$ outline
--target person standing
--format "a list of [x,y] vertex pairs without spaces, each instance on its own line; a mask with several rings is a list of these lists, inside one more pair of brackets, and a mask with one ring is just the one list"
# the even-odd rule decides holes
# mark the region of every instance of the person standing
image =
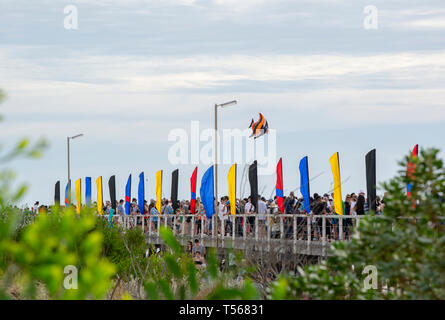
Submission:
[[192,256],[194,257],[197,251],[202,252],[200,253],[204,256],[206,251],[205,247],[201,244],[200,243],[199,239],[196,238],[194,241],[194,245],[192,251]]
[[357,215],[364,215],[365,213],[365,199],[363,194],[360,194],[355,205],[355,210]]
[[119,204],[117,209],[119,216],[123,216],[125,213],[124,206],[124,202],[122,198],[119,202]]
[[158,220],[159,213],[158,210],[157,210],[154,202],[152,202],[149,207],[150,209],[150,214],[152,222],[152,230],[155,232],[157,232]]
[[250,196],[249,196],[245,205],[244,210],[245,215],[246,213],[245,223],[247,223],[246,228],[246,234],[249,235],[254,229],[255,217],[253,216],[255,211],[255,208],[251,201],[252,201]]
[[258,223],[259,237],[262,238],[265,236],[266,232],[266,223],[267,206],[266,201],[264,197],[261,197],[258,202],[258,213],[257,217],[258,219]]
[[[352,219],[350,218],[346,218],[344,219],[345,225],[344,229],[345,227],[344,239],[351,240],[352,223]],[[347,216],[351,215],[351,196],[348,194],[345,199],[344,204],[344,214]]]
[[[219,223],[220,228],[218,228],[217,232],[219,235],[221,226],[222,226],[223,230],[225,230],[225,223],[227,216],[227,208],[226,204],[225,197],[221,197],[220,202],[218,206],[218,217],[220,224]],[[225,231],[224,232],[225,234]]]

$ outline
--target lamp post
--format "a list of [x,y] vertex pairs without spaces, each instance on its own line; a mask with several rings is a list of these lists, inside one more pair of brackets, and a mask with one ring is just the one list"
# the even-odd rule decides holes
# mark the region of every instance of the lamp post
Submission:
[[[82,136],[84,135],[82,133],[74,136],[69,137],[68,135],[67,140],[67,159],[68,177],[68,185],[70,182],[70,139],[72,140]],[[70,198],[71,196],[71,185],[69,185],[69,192],[68,194]]]
[[215,203],[215,207],[216,219],[215,224],[217,240],[216,246],[218,251],[219,246],[217,245],[219,244],[218,237],[218,209],[217,205],[218,199],[218,148],[217,141],[218,143],[217,134],[218,136],[217,115],[218,107],[224,108],[225,107],[231,106],[237,104],[237,103],[238,102],[235,100],[221,104],[215,104],[214,107],[214,115],[215,131],[215,135],[214,139],[215,141],[214,145],[215,149],[214,151],[215,157],[215,165],[214,163],[215,169],[215,196],[216,200]]

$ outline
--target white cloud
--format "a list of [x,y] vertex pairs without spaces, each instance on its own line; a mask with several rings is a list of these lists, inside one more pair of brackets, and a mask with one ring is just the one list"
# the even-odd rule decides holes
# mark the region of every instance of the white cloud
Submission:
[[72,90],[89,90],[102,91],[117,90],[143,93],[148,92],[163,92],[184,89],[206,89],[243,81],[304,81],[309,79],[326,80],[336,80],[340,77],[363,77],[382,74],[391,79],[419,80],[423,77],[427,79],[443,80],[443,68],[445,68],[445,51],[432,52],[402,53],[371,55],[237,55],[197,55],[181,57],[161,56],[148,57],[106,56],[82,56],[77,58],[57,59],[43,59],[27,60],[15,57],[15,50],[9,49],[0,54],[0,58],[3,62],[0,66],[0,72],[8,82],[2,84],[18,90],[34,91],[67,89]]

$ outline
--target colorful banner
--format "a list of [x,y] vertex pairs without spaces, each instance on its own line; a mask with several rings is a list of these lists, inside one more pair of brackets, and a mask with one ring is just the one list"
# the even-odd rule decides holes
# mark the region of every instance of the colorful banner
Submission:
[[230,211],[232,215],[236,215],[236,183],[237,167],[236,163],[234,164],[233,164],[229,170],[228,175],[228,194],[230,205]]
[[65,207],[67,207],[69,206],[71,201],[70,202],[71,198],[71,180],[67,183],[65,191],[65,199],[64,204],[65,202]]
[[172,172],[171,195],[171,198],[173,211],[175,212],[178,207],[179,209],[178,196],[178,182],[179,170],[177,169]]
[[190,208],[190,212],[195,212],[196,193],[197,172],[197,167],[195,167],[195,168],[192,175],[190,180],[191,184],[191,195]]
[[55,190],[54,201],[54,205],[56,206],[60,206],[60,181],[57,181],[55,185]]
[[366,170],[367,195],[368,207],[371,211],[376,212],[376,148],[367,153],[365,158]]
[[97,195],[97,210],[99,214],[103,214],[103,193],[102,180],[102,176],[100,176],[96,179]]
[[300,160],[299,168],[300,174],[300,191],[303,197],[304,201],[304,205],[305,209],[308,214],[311,212],[310,203],[310,189],[309,176],[308,161],[308,157],[306,156]]
[[[412,180],[414,180],[414,175],[416,168],[416,164],[410,161],[409,160],[407,167],[407,177]],[[412,151],[411,156],[412,159],[416,159],[418,156],[418,144],[416,144]],[[408,183],[407,186],[407,194],[408,198],[411,197],[412,183]]]
[[277,204],[279,208],[281,213],[284,213],[284,200],[283,183],[282,164],[282,159],[281,157],[277,165],[276,174],[277,178],[276,183],[276,196]]
[[156,208],[159,214],[162,214],[161,210],[162,204],[162,175],[163,173],[161,169],[160,171],[156,172]]
[[90,207],[91,207],[91,177],[86,177],[85,180],[85,201],[87,206]]
[[205,173],[202,178],[201,182],[200,193],[201,200],[203,204],[206,214],[207,218],[209,219],[213,216],[215,208],[214,197],[215,197],[214,192],[214,170],[212,165]]
[[81,208],[81,179],[77,179],[75,183],[76,199],[76,211],[79,215],[80,214]]
[[251,194],[251,199],[252,203],[254,206],[254,210],[257,214],[258,212],[258,187],[257,166],[257,162],[255,159],[254,163],[249,166],[249,179]]
[[343,215],[343,204],[341,190],[340,170],[339,163],[339,153],[337,152],[331,156],[330,161],[332,171],[334,180],[334,205],[335,213],[340,214],[338,215]]
[[116,213],[116,190],[115,175],[111,176],[108,183],[110,196],[111,206],[114,212],[115,215]]
[[131,173],[128,178],[125,190],[125,213],[126,215],[130,215],[131,199]]
[[145,214],[145,203],[144,205],[145,199],[145,189],[144,172],[141,172],[139,176],[138,195],[138,204],[139,210],[141,215]]

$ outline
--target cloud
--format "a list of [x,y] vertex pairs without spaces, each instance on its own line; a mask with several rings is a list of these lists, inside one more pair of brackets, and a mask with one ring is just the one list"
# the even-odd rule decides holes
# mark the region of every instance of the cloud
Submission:
[[114,55],[104,55],[100,56],[86,55],[74,58],[38,58],[32,60],[14,57],[19,49],[15,48],[0,53],[0,59],[5,62],[0,66],[1,73],[16,90],[39,91],[45,88],[55,91],[59,89],[112,90],[117,89],[134,93],[153,92],[170,92],[175,90],[202,89],[225,86],[242,81],[295,81],[318,80],[333,81],[341,77],[344,82],[353,77],[367,77],[377,75],[383,78],[398,80],[418,80],[418,82],[443,79],[443,68],[445,68],[445,51],[411,53],[407,52],[373,55],[286,55],[282,54],[270,55],[206,55],[133,57]]

